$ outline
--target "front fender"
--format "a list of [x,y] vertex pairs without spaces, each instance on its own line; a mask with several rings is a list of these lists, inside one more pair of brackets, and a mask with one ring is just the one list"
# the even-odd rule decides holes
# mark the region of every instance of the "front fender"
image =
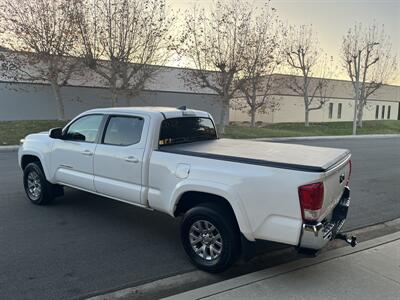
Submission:
[[43,143],[42,141],[34,140],[29,140],[24,143],[19,149],[18,153],[18,157],[19,165],[22,166],[22,160],[23,156],[28,155],[34,156],[38,157],[41,163],[46,179],[50,182],[52,182],[52,177],[50,165],[50,159],[51,143]]
[[230,204],[233,210],[241,232],[250,242],[255,240],[249,223],[247,214],[241,200],[237,194],[230,186],[223,184],[215,182],[206,181],[198,180],[186,180],[178,183],[171,196],[169,211],[170,211],[172,215],[175,211],[180,200],[182,195],[187,192],[201,192],[211,194],[225,198]]

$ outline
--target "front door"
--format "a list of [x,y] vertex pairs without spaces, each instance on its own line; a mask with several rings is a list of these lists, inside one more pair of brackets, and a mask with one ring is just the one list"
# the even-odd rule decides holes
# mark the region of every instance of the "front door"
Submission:
[[142,175],[143,159],[145,148],[147,127],[148,121],[145,116],[117,115],[111,115],[107,121],[103,136],[96,148],[94,159],[94,182],[96,191],[101,194],[121,200],[134,203],[140,203],[140,197],[142,186]]
[[63,134],[64,138],[60,140],[56,140],[54,144],[51,156],[51,165],[55,179],[59,183],[79,188],[90,191],[94,191],[93,174],[93,160],[97,138],[103,117],[103,115],[95,114],[97,115],[86,115],[76,120],[68,126]]

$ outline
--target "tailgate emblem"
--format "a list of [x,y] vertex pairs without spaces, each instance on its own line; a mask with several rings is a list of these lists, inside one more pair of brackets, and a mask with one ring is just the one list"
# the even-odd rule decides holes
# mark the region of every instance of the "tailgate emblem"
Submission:
[[341,184],[345,179],[345,175],[346,174],[342,173],[339,178],[339,183]]

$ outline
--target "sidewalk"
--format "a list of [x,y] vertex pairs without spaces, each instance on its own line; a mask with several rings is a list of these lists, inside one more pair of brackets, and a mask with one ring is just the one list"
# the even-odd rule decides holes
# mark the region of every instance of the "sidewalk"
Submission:
[[260,271],[170,297],[165,299],[171,300],[192,299],[305,299],[387,299],[400,300],[400,232],[389,235],[361,243],[355,248],[346,247],[327,252],[315,258],[308,258]]

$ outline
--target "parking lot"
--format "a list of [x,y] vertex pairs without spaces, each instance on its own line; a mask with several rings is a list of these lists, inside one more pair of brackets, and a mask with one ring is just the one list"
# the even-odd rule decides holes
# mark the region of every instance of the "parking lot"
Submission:
[[[141,209],[122,203],[78,191],[67,189],[64,197],[57,199],[51,206],[41,207],[32,205],[25,197],[22,185],[21,171],[18,166],[16,152],[6,151],[0,154],[0,299],[60,299],[81,298],[105,291],[131,286],[190,271],[195,269],[188,261],[180,245],[179,232],[179,220],[175,220],[166,215]],[[400,217],[400,138],[392,138],[338,139],[295,142],[313,145],[348,148],[353,152],[352,195],[352,204],[348,221],[345,228],[349,230]]]

